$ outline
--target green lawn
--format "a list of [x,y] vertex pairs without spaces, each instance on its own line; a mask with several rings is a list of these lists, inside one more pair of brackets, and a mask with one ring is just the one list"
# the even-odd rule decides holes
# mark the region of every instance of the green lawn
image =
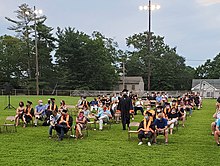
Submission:
[[[169,145],[167,146],[161,143],[161,144],[149,147],[146,145],[138,146],[138,141],[135,137],[132,141],[127,141],[127,131],[122,130],[121,124],[114,124],[110,130],[96,131],[89,130],[89,136],[82,140],[67,139],[67,138],[60,142],[48,139],[48,127],[40,126],[36,128],[28,127],[26,128],[18,127],[18,133],[0,133],[0,165],[58,165],[56,166],[64,165],[137,165],[181,165],[186,166],[190,165],[209,166],[219,165],[220,161],[219,156],[220,152],[220,148],[215,145],[214,137],[210,135],[210,124],[213,120],[212,115],[215,111],[215,100],[204,100],[202,110],[197,110],[193,112],[193,116],[187,119],[185,128],[179,127],[179,131],[172,135],[169,135]],[[34,96],[12,96],[11,99],[13,106],[17,107],[19,101],[21,100],[25,101],[29,99],[36,104],[38,99],[42,99],[46,102],[49,96],[38,97]],[[3,110],[7,103],[7,97],[1,95],[0,100],[1,109],[0,116],[0,122],[3,123],[6,116],[15,114],[15,110]],[[60,97],[60,96],[55,98],[58,103],[63,98],[69,106],[77,103],[78,98],[68,97]],[[140,121],[142,116],[138,115],[134,121]],[[159,142],[163,142],[163,137],[160,136]]]

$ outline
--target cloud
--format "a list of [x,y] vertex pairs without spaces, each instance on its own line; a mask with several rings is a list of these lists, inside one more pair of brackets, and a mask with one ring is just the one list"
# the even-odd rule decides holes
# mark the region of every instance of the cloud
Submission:
[[220,0],[197,0],[197,1],[200,5],[207,6],[217,4],[219,3],[220,5]]

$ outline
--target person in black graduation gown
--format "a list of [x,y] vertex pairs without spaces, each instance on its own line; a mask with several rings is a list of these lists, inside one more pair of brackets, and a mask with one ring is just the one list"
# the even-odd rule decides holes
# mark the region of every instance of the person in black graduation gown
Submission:
[[130,119],[130,111],[134,110],[133,109],[132,101],[130,97],[128,95],[128,90],[125,89],[122,91],[123,95],[120,99],[118,105],[117,110],[121,112],[121,118],[122,122],[123,130],[126,130],[126,124],[129,129]]

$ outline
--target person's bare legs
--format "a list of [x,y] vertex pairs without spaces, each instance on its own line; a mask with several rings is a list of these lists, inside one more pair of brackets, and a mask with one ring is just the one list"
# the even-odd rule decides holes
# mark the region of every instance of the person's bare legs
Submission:
[[220,145],[219,141],[220,131],[215,131],[214,138],[215,136],[215,140],[218,146]]
[[167,130],[163,132],[166,132],[164,133],[165,139],[165,143],[168,143],[168,131]]
[[18,126],[19,122],[19,116],[17,114],[15,117],[16,126]]
[[212,135],[214,135],[215,131],[215,128],[216,124],[217,123],[213,122],[212,121],[211,126]]

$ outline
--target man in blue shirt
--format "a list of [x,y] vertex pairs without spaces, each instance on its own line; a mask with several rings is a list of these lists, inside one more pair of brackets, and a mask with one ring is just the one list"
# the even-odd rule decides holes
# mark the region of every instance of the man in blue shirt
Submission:
[[216,124],[216,130],[214,135],[216,143],[217,143],[217,146],[220,146],[219,140],[220,132],[220,120],[219,118]]
[[155,134],[155,144],[156,142],[156,138],[159,134],[163,134],[165,137],[165,144],[168,144],[168,124],[167,119],[163,118],[163,113],[159,113],[158,116],[157,120],[156,118],[154,122],[154,123],[156,131]]
[[35,108],[34,115],[35,115],[34,126],[37,127],[38,119],[42,119],[42,121],[45,117],[46,119],[45,109],[45,105],[44,107],[43,102],[44,101],[40,100],[39,99],[38,104]]

